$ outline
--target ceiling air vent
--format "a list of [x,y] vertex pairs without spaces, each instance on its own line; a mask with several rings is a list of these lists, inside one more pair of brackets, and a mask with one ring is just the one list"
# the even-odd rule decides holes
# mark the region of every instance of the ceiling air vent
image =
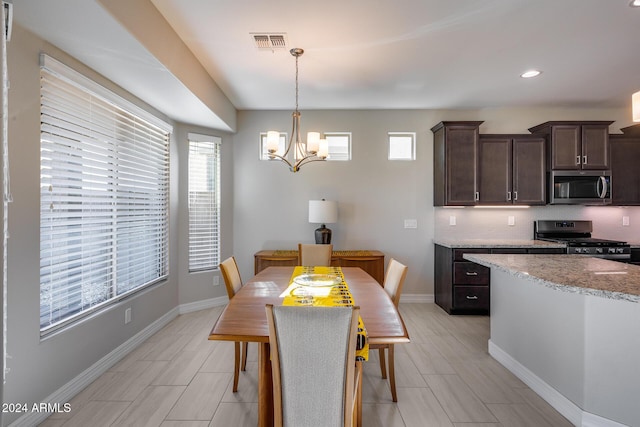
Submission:
[[253,38],[256,47],[260,50],[269,50],[273,51],[287,48],[286,33],[252,33],[251,35]]

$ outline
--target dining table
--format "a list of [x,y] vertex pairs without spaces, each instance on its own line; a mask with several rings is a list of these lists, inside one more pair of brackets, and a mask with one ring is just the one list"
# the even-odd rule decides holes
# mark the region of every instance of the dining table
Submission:
[[[273,390],[269,340],[269,331],[265,308],[266,304],[283,305],[283,292],[289,287],[295,267],[281,267],[273,266],[261,271],[245,283],[226,306],[213,326],[208,338],[210,340],[258,343],[258,423],[260,427],[273,426]],[[358,267],[342,267],[341,272],[354,300],[354,305],[360,306],[360,315],[365,327],[369,345],[408,343],[410,339],[402,317],[390,297],[379,283],[370,275]]]

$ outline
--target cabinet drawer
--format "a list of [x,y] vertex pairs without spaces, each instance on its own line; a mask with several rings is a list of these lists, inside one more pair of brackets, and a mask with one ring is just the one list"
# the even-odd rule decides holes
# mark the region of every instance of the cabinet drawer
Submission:
[[454,286],[454,299],[453,306],[457,309],[467,309],[488,310],[490,302],[489,291],[489,286]]
[[490,268],[471,262],[465,261],[467,262],[454,262],[453,273],[453,284],[485,285],[489,285],[489,276]]

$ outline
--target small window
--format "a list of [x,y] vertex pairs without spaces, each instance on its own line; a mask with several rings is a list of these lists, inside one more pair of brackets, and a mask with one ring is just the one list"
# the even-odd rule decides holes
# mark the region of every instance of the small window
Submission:
[[[267,132],[260,132],[260,160],[271,160],[268,153],[267,148]],[[278,148],[277,154],[281,156],[283,155],[286,149],[287,135],[286,133],[281,133]]]
[[325,132],[324,137],[328,143],[328,155],[327,160],[334,161],[347,161],[351,160],[351,132]]
[[415,160],[415,142],[416,134],[413,132],[388,132],[389,140],[389,151],[388,160]]

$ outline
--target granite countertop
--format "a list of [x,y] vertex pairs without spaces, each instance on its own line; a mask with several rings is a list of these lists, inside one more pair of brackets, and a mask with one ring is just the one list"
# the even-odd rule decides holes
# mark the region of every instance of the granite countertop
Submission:
[[538,240],[510,239],[448,239],[434,239],[435,244],[449,248],[564,248],[567,246],[563,243],[557,243]]
[[464,258],[485,266],[499,269],[520,278],[524,278],[538,282],[544,285],[561,291],[598,296],[611,299],[626,300],[632,302],[640,303],[640,266],[581,255],[524,255],[512,254],[506,255],[490,254],[465,254]]

